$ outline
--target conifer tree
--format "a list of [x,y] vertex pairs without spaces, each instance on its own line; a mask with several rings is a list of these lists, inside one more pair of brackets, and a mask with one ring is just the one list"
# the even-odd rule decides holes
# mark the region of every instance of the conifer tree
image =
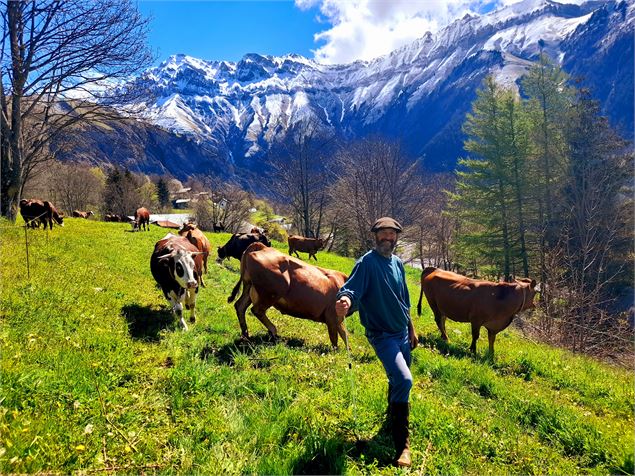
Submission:
[[462,221],[462,232],[457,242],[464,255],[480,255],[486,263],[494,264],[507,280],[511,279],[516,261],[521,260],[523,274],[528,274],[528,260],[525,239],[524,205],[526,196],[525,164],[529,146],[521,115],[519,102],[512,91],[503,90],[497,85],[492,77],[488,77],[481,88],[464,125],[464,130],[468,137],[464,146],[471,156],[459,161],[456,193],[452,195],[452,209]]
[[169,190],[167,184],[163,178],[159,178],[159,179],[156,185],[157,191],[157,196],[160,208],[164,210],[168,209],[170,205],[170,195]]
[[536,221],[533,227],[538,240],[538,256],[540,271],[540,281],[545,283],[546,277],[545,255],[555,241],[560,227],[558,216],[554,213],[554,204],[559,202],[561,196],[560,192],[567,165],[567,150],[564,138],[564,127],[566,115],[571,103],[572,89],[567,86],[568,76],[545,55],[541,55],[539,61],[532,67],[522,81],[523,92],[527,97],[526,106],[533,150],[531,169],[532,183],[532,202],[535,203]]

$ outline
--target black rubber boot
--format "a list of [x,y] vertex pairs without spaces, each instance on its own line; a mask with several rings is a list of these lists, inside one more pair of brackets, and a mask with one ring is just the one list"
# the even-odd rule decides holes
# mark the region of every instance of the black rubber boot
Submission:
[[391,403],[392,411],[392,430],[393,440],[396,452],[395,459],[395,466],[402,467],[411,467],[411,457],[409,439],[409,403],[400,403]]

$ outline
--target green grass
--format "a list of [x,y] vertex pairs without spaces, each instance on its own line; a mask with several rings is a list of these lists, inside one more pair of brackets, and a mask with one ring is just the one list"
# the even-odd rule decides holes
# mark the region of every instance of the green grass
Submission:
[[[0,221],[0,473],[96,471],[237,474],[299,474],[304,473],[393,474],[391,440],[382,428],[387,383],[381,366],[364,336],[357,314],[347,320],[352,346],[352,372],[345,349],[331,352],[325,325],[269,312],[282,340],[271,344],[261,323],[248,314],[252,345],[241,345],[234,308],[225,301],[238,277],[239,262],[233,260],[221,266],[210,260],[210,270],[197,301],[198,320],[187,333],[180,330],[148,269],[153,244],[168,231],[153,226],[150,232],[129,233],[129,225],[68,218],[63,229],[29,231],[30,280],[27,275],[23,229]],[[485,359],[486,339],[481,339],[477,356],[469,355],[470,327],[449,321],[450,344],[442,344],[428,308],[423,316],[414,319],[422,344],[413,354],[412,428],[413,472],[449,474],[633,474],[634,417],[634,378],[631,372],[523,339],[511,329],[498,335],[495,361]],[[350,272],[354,260],[319,252],[319,265]],[[407,270],[414,309],[419,293],[417,270]],[[207,233],[214,248],[231,235]]]

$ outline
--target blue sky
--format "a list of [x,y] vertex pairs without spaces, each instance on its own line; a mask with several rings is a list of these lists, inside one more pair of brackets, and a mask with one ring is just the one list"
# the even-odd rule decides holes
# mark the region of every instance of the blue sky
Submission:
[[[388,53],[421,37],[428,31],[435,32],[467,13],[484,13],[495,8],[523,1],[529,6],[536,0],[259,0],[196,0],[138,0],[138,6],[143,14],[152,17],[149,36],[150,46],[157,55],[157,64],[172,54],[182,53],[202,59],[238,61],[248,52],[279,56],[289,53],[296,53],[326,64],[347,63],[357,60],[369,60]],[[563,3],[580,2],[584,0],[558,0]]]
[[238,61],[247,53],[260,53],[280,56],[289,53],[296,53],[308,57],[313,57],[311,50],[318,47],[312,36],[325,26],[320,25],[316,19],[317,10],[303,11],[290,1],[261,1],[257,2],[237,1],[186,1],[164,0],[143,0],[137,3],[142,14],[152,16],[149,35],[150,45],[157,54],[158,62],[173,54],[182,53],[202,59]]

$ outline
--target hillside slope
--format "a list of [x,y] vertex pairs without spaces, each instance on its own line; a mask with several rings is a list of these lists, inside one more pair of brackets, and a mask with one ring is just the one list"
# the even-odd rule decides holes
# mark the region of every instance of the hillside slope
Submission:
[[[224,266],[211,262],[206,287],[198,293],[198,321],[184,334],[166,310],[166,303],[149,272],[149,259],[154,243],[167,232],[154,226],[149,233],[128,233],[128,225],[67,218],[64,228],[29,232],[30,281],[27,277],[24,229],[0,221],[0,347],[0,473],[102,471],[135,473],[154,471],[163,473],[262,474],[392,474],[390,439],[382,430],[387,383],[380,365],[363,334],[357,314],[347,320],[352,346],[352,371],[346,350],[330,351],[325,325],[269,313],[282,339],[276,344],[268,343],[264,327],[252,315],[247,316],[253,344],[240,346],[238,320],[226,299],[238,277],[236,260]],[[465,324],[448,323],[452,344],[442,346],[429,311],[415,322],[422,344],[413,354],[412,430],[414,470],[426,473],[458,474],[633,473],[633,373],[525,340],[511,329],[498,336],[496,362],[483,359],[484,340],[476,357],[468,355],[469,329]],[[354,261],[320,252],[319,265],[350,272]],[[418,271],[408,270],[412,302],[418,298]],[[213,246],[224,243],[228,234],[208,234]]]

